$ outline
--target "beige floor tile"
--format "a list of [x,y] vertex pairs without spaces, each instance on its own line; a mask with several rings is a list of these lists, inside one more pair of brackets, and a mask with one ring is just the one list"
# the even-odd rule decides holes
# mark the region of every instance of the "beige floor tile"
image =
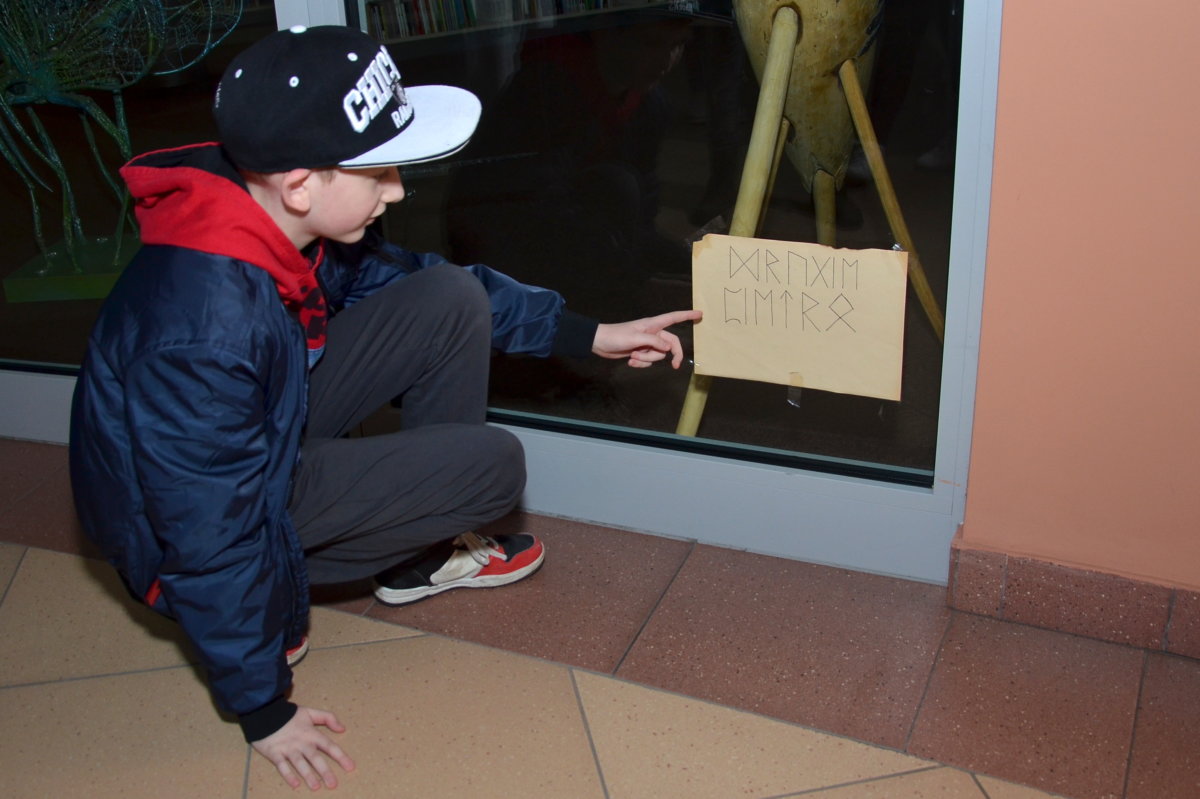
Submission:
[[822,799],[987,799],[987,795],[980,789],[971,774],[955,769],[940,767],[916,773],[903,775],[816,792],[813,796]]
[[0,598],[3,597],[17,568],[23,554],[26,548],[23,546],[7,544],[0,544]]
[[203,686],[192,668],[180,667],[160,671],[0,689],[0,750],[5,764],[4,795],[15,797],[121,797],[125,799],[173,797],[240,798],[248,751],[236,725],[220,721]]
[[310,645],[313,650],[334,647],[424,635],[425,633],[408,627],[382,622],[348,613],[315,606],[311,611],[309,635]]
[[[336,797],[470,797],[476,799],[598,798],[603,794],[567,668],[479,646],[429,636],[313,651],[296,673],[295,701],[335,712],[348,730],[335,738],[356,762],[356,771],[342,775]],[[296,796],[264,758],[252,757],[249,797]]]
[[771,796],[930,767],[931,763],[906,755],[750,714],[588,673],[576,671],[576,681],[607,788],[612,799],[689,797]]
[[1033,788],[981,775],[975,775],[985,790],[990,799],[1055,799],[1061,795],[1052,794]]
[[[0,684],[17,684],[179,665],[188,661],[188,649],[177,626],[129,599],[114,572],[106,565],[78,557],[31,548],[0,612],[0,640],[6,642],[0,655]],[[314,649],[421,635],[421,631],[322,608],[313,608],[309,639]],[[25,547],[0,545],[0,587],[8,585],[11,572],[16,569]]]
[[0,686],[116,673],[183,664],[188,661],[178,627],[130,599],[112,568],[101,562],[31,547],[23,558],[0,611]]

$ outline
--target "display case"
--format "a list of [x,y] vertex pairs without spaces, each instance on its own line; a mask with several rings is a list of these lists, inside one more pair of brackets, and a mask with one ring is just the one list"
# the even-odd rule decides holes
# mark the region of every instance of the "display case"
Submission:
[[509,27],[515,24],[540,23],[653,4],[654,0],[366,0],[362,7],[366,31],[380,41],[393,42],[414,38]]
[[[615,3],[583,8],[512,6],[512,21],[482,22],[477,0],[473,22],[465,2],[453,28],[441,30],[379,29],[410,85],[438,83],[466,86],[482,98],[486,114],[475,143],[449,160],[404,169],[408,198],[382,220],[387,237],[413,249],[435,250],[461,262],[483,261],[523,280],[562,291],[570,307],[609,322],[692,304],[685,249],[695,236],[727,224],[758,88],[732,23],[687,21],[682,40],[659,36],[669,3]],[[729,459],[747,464],[745,476],[715,478],[720,483],[764,486],[760,504],[775,496],[775,478],[814,487],[817,505],[834,484],[804,477],[816,473],[921,489],[940,510],[949,507],[940,486],[959,483],[954,437],[970,407],[954,400],[963,396],[963,303],[983,252],[971,208],[986,204],[986,193],[962,179],[953,146],[958,119],[958,2],[889,4],[879,59],[889,64],[866,89],[892,176],[934,290],[947,311],[947,346],[943,348],[914,302],[906,324],[903,399],[893,403],[805,389],[798,398],[782,387],[744,381],[718,380],[696,437],[674,435],[690,369],[633,370],[610,362],[497,358],[493,365],[492,421],[524,430],[532,466],[531,507],[598,520],[598,510],[559,507],[578,468],[599,468],[614,446],[630,446],[656,464],[655,474],[691,474],[697,481]],[[528,206],[528,190],[555,185],[549,136],[569,127],[585,97],[551,86],[569,68],[580,70],[601,39],[619,67],[631,68],[636,53],[665,53],[667,66],[640,97],[642,116],[617,102],[616,115],[636,125],[621,137],[625,153],[648,165],[643,204],[594,197],[581,212],[570,207],[585,193],[555,191]],[[257,5],[233,34],[198,67],[170,81],[148,81],[129,93],[127,108],[135,152],[214,138],[209,108],[216,80],[232,52],[291,17]],[[0,308],[0,356],[16,370],[72,374],[100,299],[4,303]],[[761,232],[766,238],[816,240],[813,197],[786,163],[779,171]],[[840,242],[849,247],[890,247],[894,241],[871,186],[849,178],[839,197]],[[651,521],[602,516],[613,523],[692,536],[700,520],[682,512],[678,495],[668,516]],[[6,215],[6,265],[10,272],[35,249],[26,218]],[[649,220],[657,236],[638,258],[602,258],[605,246],[622,245]],[[977,15],[971,42],[990,43],[1000,4],[988,1]],[[989,90],[976,64],[969,130],[988,131],[987,118],[975,108],[979,89]],[[25,201],[20,185],[5,174],[0,199],[9,209]],[[883,491],[887,507],[922,507],[920,495]],[[371,27],[366,1],[348,3],[345,18]],[[100,214],[106,188],[97,181],[83,204]],[[603,125],[574,137],[580,142],[614,141]],[[988,175],[975,145],[969,137],[971,175]],[[48,127],[81,136],[76,123],[48,116]],[[81,163],[89,153],[85,138],[65,158]],[[563,461],[549,471],[536,464],[558,453]],[[647,469],[622,466],[619,471],[633,481]],[[586,178],[567,186],[615,185]],[[504,197],[505,184],[527,196]],[[701,490],[680,483],[683,497]],[[513,88],[532,90],[520,103]],[[975,62],[993,52],[975,48]]]

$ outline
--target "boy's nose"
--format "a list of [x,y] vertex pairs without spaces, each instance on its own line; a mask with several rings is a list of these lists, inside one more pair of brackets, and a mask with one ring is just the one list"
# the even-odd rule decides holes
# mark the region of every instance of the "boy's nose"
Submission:
[[398,167],[392,165],[387,171],[382,180],[383,186],[383,193],[382,198],[385,203],[394,203],[403,199],[405,195],[404,187],[400,177]]

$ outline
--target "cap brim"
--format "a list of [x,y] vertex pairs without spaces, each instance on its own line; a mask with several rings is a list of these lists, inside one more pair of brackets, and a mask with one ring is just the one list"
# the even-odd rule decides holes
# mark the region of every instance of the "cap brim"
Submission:
[[358,168],[399,165],[426,162],[449,156],[460,150],[467,144],[477,125],[481,114],[481,102],[472,92],[456,87],[431,85],[404,88],[407,98],[413,110],[413,120],[394,138],[363,154],[339,163],[341,167]]

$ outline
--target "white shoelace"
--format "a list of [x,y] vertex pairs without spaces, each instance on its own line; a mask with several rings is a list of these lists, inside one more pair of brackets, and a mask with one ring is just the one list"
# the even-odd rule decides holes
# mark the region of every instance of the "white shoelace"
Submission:
[[470,532],[460,534],[454,541],[455,546],[466,551],[474,560],[482,566],[486,566],[493,555],[506,562],[506,555],[493,538]]

